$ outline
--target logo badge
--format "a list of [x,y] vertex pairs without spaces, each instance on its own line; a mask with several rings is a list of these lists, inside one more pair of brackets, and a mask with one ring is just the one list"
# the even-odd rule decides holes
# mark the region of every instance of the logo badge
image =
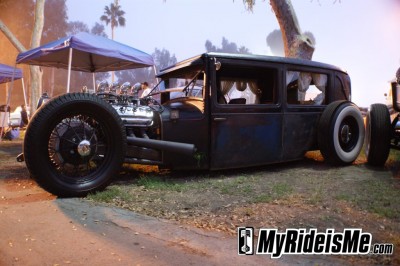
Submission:
[[254,255],[253,244],[254,228],[252,227],[239,227],[238,230],[238,255]]

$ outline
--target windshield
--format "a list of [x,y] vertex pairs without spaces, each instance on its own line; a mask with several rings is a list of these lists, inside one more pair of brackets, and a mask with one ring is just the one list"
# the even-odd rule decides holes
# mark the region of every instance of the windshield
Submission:
[[163,79],[160,85],[160,91],[165,93],[169,93],[169,98],[170,100],[178,98],[187,97],[193,97],[202,99],[203,97],[204,79],[204,75],[203,71],[198,70],[196,71],[191,71],[183,73],[179,73],[179,75],[171,76],[170,74],[168,77]]

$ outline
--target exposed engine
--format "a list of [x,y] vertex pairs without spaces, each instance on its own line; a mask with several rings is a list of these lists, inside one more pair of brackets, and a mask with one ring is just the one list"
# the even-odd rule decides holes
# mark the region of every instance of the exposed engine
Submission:
[[[162,110],[161,105],[150,96],[139,98],[140,83],[134,85],[132,86],[128,81],[121,85],[115,82],[109,85],[107,81],[103,81],[98,84],[96,94],[111,104],[121,118],[125,126],[127,137],[147,139],[160,139],[160,118],[159,114]],[[131,147],[128,151],[127,157],[135,157],[132,160],[144,159],[158,161],[160,155],[158,151],[144,148],[135,147]]]

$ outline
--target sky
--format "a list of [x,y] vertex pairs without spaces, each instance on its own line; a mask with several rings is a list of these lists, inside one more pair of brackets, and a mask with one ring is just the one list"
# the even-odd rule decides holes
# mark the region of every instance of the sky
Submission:
[[[291,0],[302,31],[311,31],[316,39],[316,48],[312,60],[339,66],[348,72],[352,81],[352,101],[361,107],[367,107],[373,103],[385,103],[385,94],[390,88],[389,81],[393,79],[400,64],[400,0]],[[279,26],[268,0],[257,0],[253,12],[247,11],[242,0],[118,0],[125,13],[126,25],[115,30],[115,40],[151,54],[156,48],[169,50],[180,61],[205,52],[205,43],[208,39],[219,48],[223,37],[238,45],[247,47],[252,54],[272,55],[266,42],[266,37]],[[83,21],[91,28],[104,12],[104,7],[114,0],[67,0],[68,16],[70,21]],[[110,25],[105,32],[111,37]]]

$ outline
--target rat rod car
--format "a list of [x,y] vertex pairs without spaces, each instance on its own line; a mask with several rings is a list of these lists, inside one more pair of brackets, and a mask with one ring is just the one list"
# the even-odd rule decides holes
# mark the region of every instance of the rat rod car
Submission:
[[157,165],[162,168],[177,169],[221,169],[247,167],[301,159],[308,150],[320,150],[326,161],[340,165],[352,163],[358,156],[364,141],[364,123],[359,109],[350,101],[351,87],[349,75],[339,68],[326,64],[305,60],[266,56],[205,53],[164,69],[158,75],[160,82],[147,97],[139,99],[131,90],[130,84],[126,83],[119,87],[118,92],[100,84],[96,93],[69,93],[50,100],[36,112],[27,129],[24,144],[24,158],[31,175],[48,191],[61,196],[80,196],[103,188],[118,174],[123,163]]
[[396,79],[391,82],[391,90],[392,104],[393,108],[396,113],[391,117],[388,106],[380,103],[376,103],[371,105],[366,117],[365,153],[367,158],[367,162],[372,166],[383,167],[387,159],[391,148],[394,149],[400,150],[400,129],[399,125],[400,99],[400,69],[398,69],[396,75]]

